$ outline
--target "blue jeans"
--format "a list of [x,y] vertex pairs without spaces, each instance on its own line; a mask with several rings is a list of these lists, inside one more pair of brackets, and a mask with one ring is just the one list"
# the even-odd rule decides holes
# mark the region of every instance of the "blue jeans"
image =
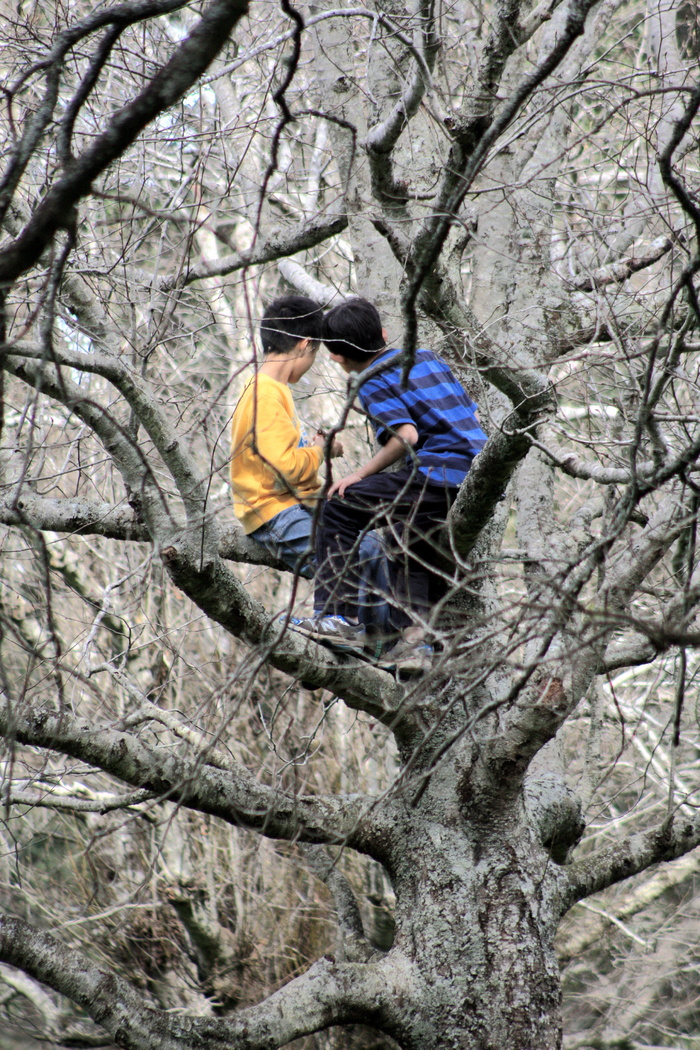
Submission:
[[[315,575],[315,553],[311,541],[313,514],[305,505],[299,504],[282,511],[249,535],[300,576],[310,579]],[[388,593],[389,581],[386,555],[377,532],[371,531],[362,536],[359,547],[360,584],[359,588],[358,619],[368,629],[383,634],[390,633],[389,607],[384,596]],[[314,611],[322,614],[324,610],[319,609]]]
[[311,512],[301,503],[280,512],[271,519],[249,535],[300,576],[309,579],[314,577],[315,560],[314,551],[310,541],[313,518]]
[[412,624],[411,611],[425,618],[446,595],[447,585],[435,564],[437,537],[457,492],[456,488],[432,483],[411,468],[403,468],[395,472],[371,475],[348,487],[342,499],[336,496],[325,502],[316,532],[316,553],[318,569],[315,586],[315,605],[327,613],[341,615],[353,621],[363,600],[365,570],[359,562],[362,551],[361,537],[376,535],[366,530],[389,524],[392,536],[386,568],[390,586],[382,592],[391,596],[393,603],[391,621],[394,629],[402,629]]

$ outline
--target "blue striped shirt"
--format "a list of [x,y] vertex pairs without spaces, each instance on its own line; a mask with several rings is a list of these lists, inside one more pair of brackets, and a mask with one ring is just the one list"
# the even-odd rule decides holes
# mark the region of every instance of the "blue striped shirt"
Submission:
[[476,418],[477,406],[468,396],[445,362],[431,351],[419,348],[405,388],[401,385],[402,360],[393,361],[402,353],[397,348],[380,352],[371,363],[371,369],[380,362],[387,364],[379,373],[368,378],[360,387],[359,400],[375,430],[378,442],[383,445],[401,424],[412,424],[418,432],[418,441],[406,458],[407,466],[416,468],[434,483],[458,487],[468,472],[474,458],[487,442]]

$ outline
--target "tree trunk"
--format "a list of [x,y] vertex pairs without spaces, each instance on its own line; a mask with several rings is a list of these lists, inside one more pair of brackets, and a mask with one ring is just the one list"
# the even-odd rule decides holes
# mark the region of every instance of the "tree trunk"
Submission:
[[555,818],[546,833],[541,818],[547,794],[553,799],[556,778],[546,773],[528,794],[526,807],[522,793],[508,789],[480,799],[460,785],[459,764],[448,763],[416,803],[416,781],[410,781],[402,803],[395,808],[396,838],[388,864],[396,894],[396,938],[388,960],[400,960],[399,973],[407,963],[409,976],[399,988],[394,1008],[396,1028],[389,1030],[405,1050],[503,1050],[509,1048],[556,1050],[561,1044],[560,979],[552,942],[561,914],[558,874],[563,870],[542,845],[543,834],[551,835],[554,826],[568,844],[581,832],[577,800],[563,795],[549,812]]
[[408,850],[405,871],[397,876],[397,948],[413,959],[416,1011],[405,1011],[412,1023],[398,1037],[406,1050],[423,1048],[497,1050],[509,1047],[555,1050],[561,1042],[559,972],[552,945],[552,907],[532,888],[542,884],[545,865],[541,853],[534,849],[529,830],[497,819],[489,836],[482,837],[477,850],[474,836],[463,827],[430,823],[416,849]]

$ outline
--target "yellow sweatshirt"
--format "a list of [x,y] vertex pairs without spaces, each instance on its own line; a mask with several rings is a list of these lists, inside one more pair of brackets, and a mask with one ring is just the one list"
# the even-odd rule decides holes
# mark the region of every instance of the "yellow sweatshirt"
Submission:
[[321,487],[317,473],[323,458],[323,450],[316,446],[301,446],[302,435],[289,385],[264,374],[257,374],[247,384],[235,409],[232,422],[232,454],[230,472],[235,512],[247,535],[284,510],[301,502],[310,503]]

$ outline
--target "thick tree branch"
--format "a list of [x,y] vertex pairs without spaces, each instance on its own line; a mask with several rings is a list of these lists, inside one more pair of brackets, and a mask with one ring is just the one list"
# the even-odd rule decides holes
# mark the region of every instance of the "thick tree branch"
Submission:
[[387,974],[380,967],[357,964],[337,964],[324,958],[261,1004],[240,1011],[231,1018],[218,1020],[154,1009],[123,979],[94,965],[81,953],[63,946],[51,936],[40,932],[21,920],[4,916],[0,920],[0,960],[17,967],[37,980],[60,992],[79,1005],[112,1036],[115,1043],[126,1050],[199,1050],[205,1045],[215,1050],[274,1050],[301,1036],[338,1024],[352,1023],[374,1015],[379,1020],[390,1011],[380,1005],[387,995]]
[[649,663],[659,654],[659,649],[647,636],[633,635],[618,640],[610,644],[606,650],[601,665],[601,673],[609,673],[617,669]]
[[0,523],[11,526],[28,526],[42,530],[87,535],[96,535],[126,541],[149,542],[151,538],[144,524],[139,521],[132,507],[128,503],[118,504],[100,503],[80,497],[72,498],[52,498],[36,496],[30,489],[23,485],[14,496],[0,502]]
[[369,800],[358,796],[297,797],[261,784],[242,766],[225,771],[209,766],[205,752],[181,757],[170,748],[148,745],[131,733],[97,726],[91,721],[64,712],[59,713],[24,711],[6,701],[0,707],[0,734],[26,745],[51,749],[96,766],[125,783],[201,812],[208,813],[236,826],[244,826],[272,838],[320,843],[347,843],[361,848],[365,834],[362,828]]
[[460,558],[468,557],[499,501],[503,498],[506,487],[517,467],[529,450],[531,444],[526,434],[505,432],[501,429],[489,438],[484,448],[475,459],[468,474],[448,515],[449,544]]
[[[148,530],[138,518],[133,508],[128,503],[114,504],[89,500],[83,497],[67,498],[53,498],[37,496],[24,485],[14,497],[0,501],[0,523],[11,526],[29,526],[36,529],[82,536],[95,535],[115,540],[144,543],[153,542]],[[279,571],[290,572],[286,565],[276,559],[262,546],[246,536],[239,526],[232,525],[220,527],[218,553],[225,560],[275,568]],[[184,519],[179,527],[185,529]]]

